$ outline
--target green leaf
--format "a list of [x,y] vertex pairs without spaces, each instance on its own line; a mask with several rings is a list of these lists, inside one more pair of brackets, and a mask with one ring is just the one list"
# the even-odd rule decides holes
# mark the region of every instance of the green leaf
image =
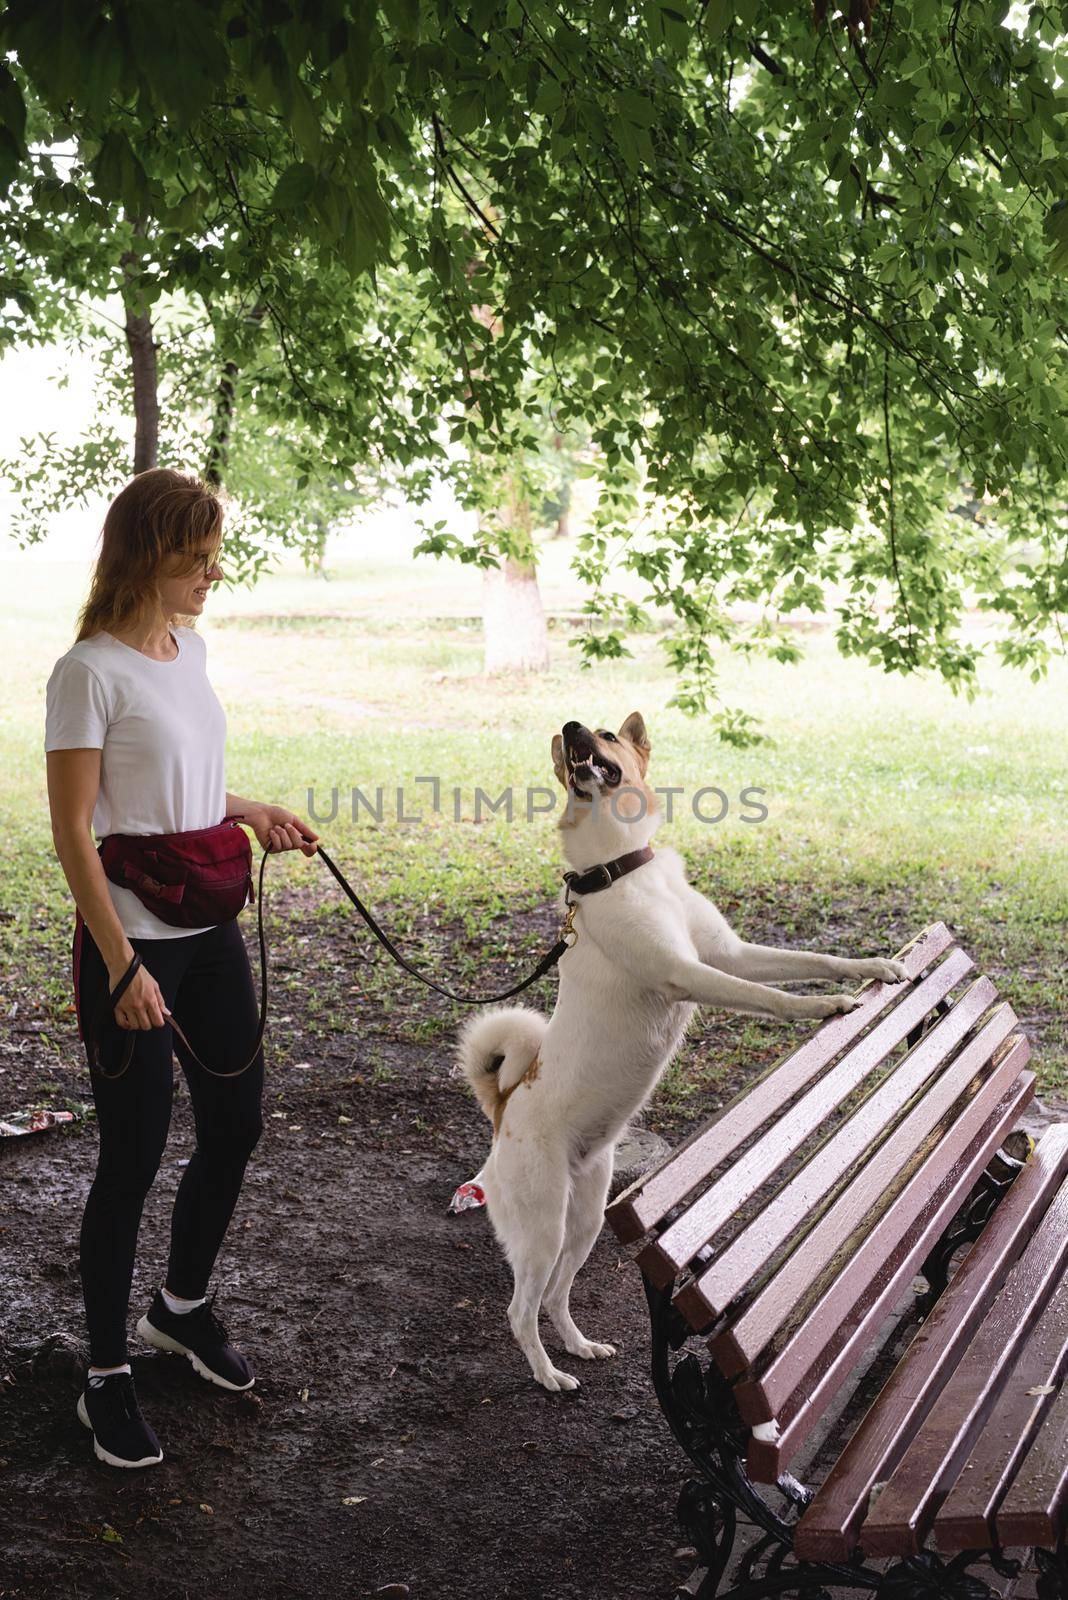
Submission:
[[420,13],[419,0],[385,0],[384,9],[386,14],[397,33],[404,39],[415,39],[419,37],[420,27]]
[[485,108],[483,94],[477,90],[465,90],[454,96],[450,103],[448,117],[449,126],[456,134],[465,135],[473,132],[482,125],[485,118]]
[[635,133],[630,123],[620,115],[613,115],[609,120],[610,131],[628,169],[633,173],[637,173],[640,165],[640,156]]
[[22,166],[23,156],[22,148],[9,129],[0,127],[0,193],[4,192],[15,180]]
[[655,125],[656,119],[656,111],[654,105],[645,95],[630,89],[623,89],[617,96],[617,106],[621,114],[630,122],[639,128],[648,129]]
[[435,236],[431,239],[429,250],[431,267],[438,278],[444,282],[448,282],[451,277],[451,254],[445,241],[439,236]]
[[130,214],[140,214],[149,197],[149,180],[144,168],[124,134],[113,129],[106,134],[100,150],[91,166],[94,186],[104,200],[120,200]]
[[280,176],[271,197],[271,207],[277,211],[291,210],[305,203],[310,197],[315,187],[316,171],[309,163],[301,161],[291,164]]
[[290,123],[297,141],[306,155],[314,159],[318,158],[321,146],[321,128],[317,110],[305,85],[298,77],[294,77],[292,88],[292,105],[290,115]]
[[1051,271],[1061,274],[1068,272],[1068,201],[1060,200],[1052,206],[1044,221],[1044,232],[1050,247],[1048,260]]
[[22,94],[12,74],[4,64],[0,61],[0,124],[6,126],[16,144],[21,144],[25,130],[26,110]]

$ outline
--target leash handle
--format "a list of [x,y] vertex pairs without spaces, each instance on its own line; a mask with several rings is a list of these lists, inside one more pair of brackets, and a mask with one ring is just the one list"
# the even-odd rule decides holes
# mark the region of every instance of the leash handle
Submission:
[[[274,853],[265,850],[261,859],[258,883],[257,929],[260,959],[260,1003],[257,1030],[251,1050],[245,1063],[235,1071],[220,1072],[207,1066],[190,1044],[189,1039],[173,1014],[170,1018],[170,1026],[196,1064],[209,1075],[221,1079],[237,1078],[253,1065],[259,1053],[266,1028],[268,1008],[268,960],[263,920],[265,868],[268,855]],[[100,1076],[108,1081],[115,1081],[125,1075],[130,1065],[136,1042],[136,1029],[128,1034],[120,1066],[116,1072],[105,1072],[100,1063],[99,1046],[92,1034],[98,1030],[100,1018],[98,1013],[96,1029],[86,1034],[87,1048]],[[104,1009],[113,1009],[142,964],[142,957],[137,953],[116,987],[106,998]]]
[[116,986],[108,995],[108,1004],[113,1010],[129,987],[136,974],[142,965],[141,955],[135,952],[130,964]]

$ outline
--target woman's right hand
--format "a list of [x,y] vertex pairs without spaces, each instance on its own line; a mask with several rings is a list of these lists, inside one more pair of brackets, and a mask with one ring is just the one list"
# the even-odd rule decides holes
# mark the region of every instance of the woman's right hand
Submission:
[[[170,1014],[161,991],[156,981],[142,963],[114,1009],[115,1019],[119,1026],[129,1030],[148,1030],[163,1026]],[[109,972],[110,988],[114,990],[126,969],[117,974]]]

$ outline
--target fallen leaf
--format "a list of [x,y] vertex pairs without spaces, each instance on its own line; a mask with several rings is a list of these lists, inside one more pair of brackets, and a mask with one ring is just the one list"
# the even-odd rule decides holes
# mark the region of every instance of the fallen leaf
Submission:
[[341,1504],[348,1506],[357,1505],[362,1503],[368,1498],[365,1496],[350,1496],[342,1498]]
[[299,1397],[302,1402],[307,1402],[309,1395],[309,1389],[306,1386],[299,1391]]
[[214,1515],[213,1507],[209,1504],[205,1503],[200,1503],[199,1509],[204,1513],[208,1515]]
[[123,1540],[122,1536],[115,1528],[108,1524],[104,1524],[101,1535],[102,1540],[105,1542],[122,1544]]
[[339,1115],[337,1120],[339,1125],[347,1125],[351,1124],[353,1120],[351,1117],[344,1115]]
[[290,1125],[287,1131],[293,1132],[297,1132],[302,1131],[303,1125]]
[[1026,1394],[1030,1396],[1043,1396],[1054,1393],[1056,1386],[1048,1383],[1043,1385],[1036,1385],[1026,1390]]

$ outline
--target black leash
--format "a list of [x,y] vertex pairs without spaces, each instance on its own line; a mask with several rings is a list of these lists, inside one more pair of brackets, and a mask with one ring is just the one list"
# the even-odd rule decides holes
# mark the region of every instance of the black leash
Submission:
[[[494,995],[462,995],[437,984],[406,959],[382,928],[324,848],[318,844],[316,852],[353,906],[378,940],[398,964],[426,986],[460,1004],[475,1005],[493,1004],[515,996],[536,982],[558,962],[576,935],[572,927],[573,908],[569,912],[561,938],[541,959],[530,975],[509,989]],[[257,929],[260,958],[260,1005],[257,1032],[248,1060],[233,1072],[219,1072],[208,1067],[195,1052],[181,1027],[173,1016],[169,1018],[171,1026],[197,1065],[216,1078],[236,1078],[251,1067],[259,1054],[266,1028],[268,1005],[268,965],[264,921],[264,887],[266,863],[270,855],[281,853],[264,850],[261,860],[258,883]],[[121,1077],[128,1070],[135,1046],[137,1030],[127,1032],[121,1064],[116,1072],[105,1072],[100,1063],[97,1034],[105,1014],[113,1016],[115,1006],[128,988],[142,963],[141,955],[136,954],[114,989],[109,991],[92,1028],[85,1031],[86,1046],[92,1063],[103,1078],[110,1081]]]
[[428,987],[460,1004],[479,1005],[496,1003],[515,996],[535,982],[557,963],[568,948],[574,935],[569,915],[563,935],[540,961],[532,973],[518,984],[498,994],[479,996],[458,994],[434,982],[408,961],[397,948],[353,889],[342,872],[320,844],[316,851],[346,896],[378,940],[400,966]]

